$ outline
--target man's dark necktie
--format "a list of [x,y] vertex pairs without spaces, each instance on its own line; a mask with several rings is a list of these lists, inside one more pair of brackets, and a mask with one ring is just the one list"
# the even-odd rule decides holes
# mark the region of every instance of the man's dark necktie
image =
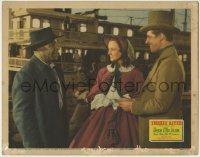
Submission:
[[52,62],[50,65],[50,66],[52,69],[54,73],[58,86],[57,85],[58,92],[59,106],[60,109],[62,109],[63,105],[63,94],[61,84],[61,82],[58,76],[57,72],[55,68],[55,66]]

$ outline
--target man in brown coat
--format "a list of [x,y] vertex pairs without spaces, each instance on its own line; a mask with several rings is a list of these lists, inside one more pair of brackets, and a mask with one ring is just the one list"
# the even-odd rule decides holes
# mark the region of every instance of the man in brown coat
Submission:
[[182,119],[181,104],[181,96],[184,88],[185,74],[182,62],[180,61],[175,48],[172,42],[173,34],[179,30],[173,26],[173,16],[171,12],[163,11],[152,11],[149,15],[149,25],[142,27],[140,31],[147,33],[146,44],[148,44],[150,48],[151,53],[159,53],[159,57],[154,64],[145,81],[142,88],[141,95],[137,98],[133,100],[123,98],[118,101],[122,109],[126,111],[129,111],[134,114],[139,116],[139,143],[140,147],[145,148],[169,148],[178,147],[180,143],[176,142],[150,142],[149,135],[149,120],[154,119]]

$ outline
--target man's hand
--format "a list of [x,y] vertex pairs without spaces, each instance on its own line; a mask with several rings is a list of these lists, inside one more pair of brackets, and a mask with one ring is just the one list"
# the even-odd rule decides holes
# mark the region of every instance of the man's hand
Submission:
[[118,103],[121,108],[125,111],[130,112],[132,108],[133,100],[132,99],[122,98],[118,100]]
[[76,90],[74,94],[74,96],[75,96],[77,100],[85,100],[87,96],[88,92],[88,90],[81,91],[81,92],[78,90]]

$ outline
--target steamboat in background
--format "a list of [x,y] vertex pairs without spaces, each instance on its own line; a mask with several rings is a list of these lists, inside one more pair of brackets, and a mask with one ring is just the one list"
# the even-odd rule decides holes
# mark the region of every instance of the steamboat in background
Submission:
[[[27,50],[26,47],[29,43],[29,34],[31,31],[51,26],[56,35],[65,35],[59,39],[61,48],[59,50],[60,56],[56,63],[59,66],[63,69],[66,83],[70,82],[76,85],[79,82],[83,80],[87,82],[88,79],[95,79],[97,74],[98,70],[108,64],[109,61],[106,48],[103,42],[103,36],[106,35],[123,36],[129,39],[129,41],[134,45],[135,55],[136,59],[134,63],[143,73],[145,77],[146,77],[157,56],[150,54],[147,44],[145,46],[145,35],[139,32],[141,26],[129,24],[115,23],[106,21],[107,17],[98,15],[99,8],[84,13],[72,14],[72,9],[24,9],[14,10],[9,9],[9,46],[8,44],[9,51],[8,53],[9,57],[9,148],[15,148],[22,147],[20,135],[19,135],[12,118],[12,101],[11,92],[13,79],[17,71],[27,62],[33,54],[33,52]],[[190,95],[191,85],[191,32],[182,31],[179,33],[174,35],[174,44],[177,49],[178,54],[184,65],[186,76],[186,85],[183,97],[183,115],[185,123],[184,128],[184,134],[185,138],[182,147],[191,148],[191,99]],[[72,91],[69,90],[67,94],[69,102],[71,117],[75,107],[76,101],[73,97]]]

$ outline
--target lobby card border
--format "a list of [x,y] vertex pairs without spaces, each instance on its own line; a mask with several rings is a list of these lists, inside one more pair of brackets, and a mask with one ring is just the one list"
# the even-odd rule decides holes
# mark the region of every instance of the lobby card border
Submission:
[[[3,64],[2,73],[2,93],[3,103],[2,114],[3,118],[2,123],[2,148],[3,154],[12,155],[16,154],[19,155],[56,155],[95,155],[135,155],[139,154],[142,155],[171,154],[169,155],[177,154],[181,155],[186,154],[197,154],[199,145],[199,133],[198,135],[199,130],[198,121],[199,117],[198,108],[198,78],[199,80],[198,71],[198,25],[199,21],[198,6],[198,2],[191,2],[187,1],[183,2],[178,1],[160,2],[153,1],[149,2],[129,2],[131,1],[123,2],[116,1],[104,2],[99,1],[93,2],[71,2],[55,2],[51,1],[39,2],[24,2],[26,1],[20,2],[14,2],[4,1],[3,4],[2,17],[3,15],[2,45],[3,49],[2,66]],[[100,8],[115,9],[119,8],[128,9],[171,9],[172,5],[174,9],[191,9],[191,73],[191,123],[193,124],[191,128],[191,149],[150,149],[142,148],[128,149],[104,149],[100,148],[96,149],[14,149],[8,148],[8,97],[8,84],[9,82],[8,75],[8,26],[9,8],[43,8],[51,8],[67,6],[67,8]]]

